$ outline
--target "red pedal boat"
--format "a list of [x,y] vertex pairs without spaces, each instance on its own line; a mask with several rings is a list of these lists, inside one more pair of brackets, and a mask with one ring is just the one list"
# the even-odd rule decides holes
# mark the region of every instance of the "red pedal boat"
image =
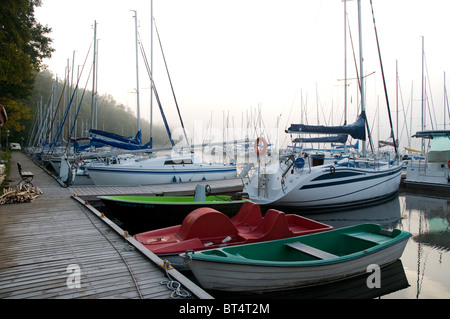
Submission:
[[225,246],[229,246],[287,238],[319,232],[333,229],[333,227],[298,215],[291,214],[287,215],[279,210],[269,209],[263,218],[259,205],[250,201],[245,201],[238,212],[232,219],[214,209],[205,207],[196,209],[186,216],[180,225],[145,232],[134,235],[135,239],[155,254],[168,261],[179,270],[184,270],[188,269],[179,254],[191,250],[197,251]]

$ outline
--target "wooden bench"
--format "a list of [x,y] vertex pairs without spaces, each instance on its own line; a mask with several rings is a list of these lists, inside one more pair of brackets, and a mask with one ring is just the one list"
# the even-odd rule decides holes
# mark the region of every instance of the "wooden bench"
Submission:
[[385,231],[384,233],[380,234],[376,234],[372,233],[362,232],[346,233],[346,235],[351,237],[377,244],[382,244],[388,242],[392,239],[390,236],[390,232]]
[[29,184],[34,185],[30,182],[33,180],[34,176],[34,174],[28,171],[22,171],[22,167],[19,161],[17,164],[20,177],[21,177],[21,179],[18,184],[22,183],[23,181],[25,184]]
[[324,251],[305,244],[299,242],[295,242],[293,243],[287,243],[286,246],[307,254],[316,258],[325,260],[328,259],[338,258],[339,256],[329,253]]

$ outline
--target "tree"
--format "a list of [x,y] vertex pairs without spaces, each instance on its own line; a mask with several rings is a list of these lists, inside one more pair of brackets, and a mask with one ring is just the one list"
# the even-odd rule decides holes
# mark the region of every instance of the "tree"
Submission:
[[24,125],[19,122],[31,117],[30,108],[24,104],[25,100],[30,97],[33,88],[35,77],[42,67],[42,62],[44,58],[49,58],[54,50],[51,46],[52,40],[45,35],[52,31],[48,26],[44,26],[37,22],[34,16],[34,8],[42,5],[40,0],[2,0],[2,4],[0,7],[0,104],[4,105],[8,113],[8,122],[3,126],[2,135],[6,134],[6,130],[10,129],[13,137],[14,132],[19,132],[24,129]]

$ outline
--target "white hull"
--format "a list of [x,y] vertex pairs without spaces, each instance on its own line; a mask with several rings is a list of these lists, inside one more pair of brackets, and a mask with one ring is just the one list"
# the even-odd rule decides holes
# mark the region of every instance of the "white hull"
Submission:
[[208,289],[225,291],[258,292],[281,290],[322,284],[340,280],[368,272],[368,266],[374,264],[380,267],[394,262],[400,258],[406,245],[407,239],[396,244],[371,254],[364,255],[363,257],[319,265],[307,266],[260,266],[230,263],[223,263],[202,261],[194,259],[188,262],[189,267],[204,289]]
[[413,161],[407,165],[406,169],[406,173],[405,184],[410,184],[428,186],[432,186],[446,188],[450,188],[450,177],[449,175],[450,171],[448,167],[448,162],[428,162],[424,160],[422,161]]
[[274,170],[265,170],[273,173],[260,174],[256,173],[249,182],[245,184],[244,191],[248,193],[251,200],[260,204],[271,204],[279,206],[293,206],[308,209],[334,208],[364,204],[386,198],[398,191],[401,178],[401,165],[384,165],[379,168],[360,168],[335,165],[323,165],[311,167],[305,167],[301,170],[296,168],[289,171],[284,177],[282,169]]
[[201,163],[197,161],[182,162],[181,156],[176,158],[168,156],[153,158],[136,161],[132,163],[118,164],[103,166],[88,167],[89,174],[95,185],[136,185],[163,184],[175,182],[185,182],[214,180],[231,179],[237,177],[236,165],[228,165]]

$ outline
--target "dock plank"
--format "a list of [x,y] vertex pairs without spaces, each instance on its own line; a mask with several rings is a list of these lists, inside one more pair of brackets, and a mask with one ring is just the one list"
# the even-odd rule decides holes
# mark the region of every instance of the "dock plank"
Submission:
[[[50,298],[58,299],[87,298],[126,298],[165,299],[170,298],[172,291],[159,283],[167,278],[165,271],[138,249],[130,250],[130,243],[101,219],[71,197],[74,193],[69,189],[63,187],[21,152],[12,152],[11,167],[17,167],[17,161],[21,162],[24,170],[33,172],[34,176],[33,184],[42,190],[43,194],[30,203],[0,205],[0,298],[9,299],[37,299]],[[67,281],[69,274],[66,267],[71,264],[79,265],[81,270],[81,288],[68,288]],[[14,186],[20,179],[17,170],[12,169],[9,178]],[[197,297],[211,297],[196,286]]]

